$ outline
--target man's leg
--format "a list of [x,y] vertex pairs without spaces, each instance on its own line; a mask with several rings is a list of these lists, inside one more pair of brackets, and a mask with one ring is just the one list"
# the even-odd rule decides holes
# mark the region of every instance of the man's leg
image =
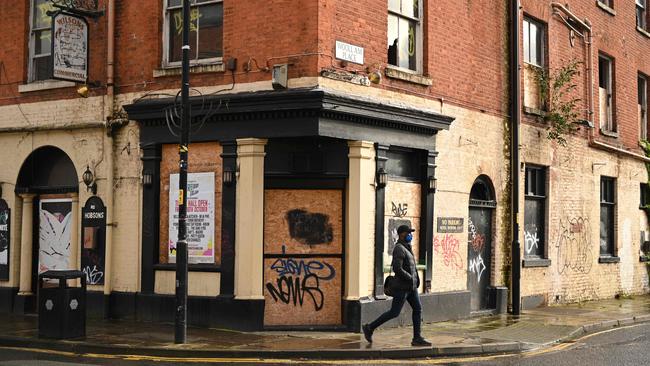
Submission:
[[374,321],[372,323],[363,325],[362,329],[364,336],[368,342],[372,342],[372,335],[374,330],[389,320],[399,316],[401,310],[404,304],[406,299],[407,293],[402,291],[396,291],[395,295],[393,298],[390,310],[389,310],[381,315]]
[[421,319],[422,307],[418,292],[415,290],[408,293],[407,300],[412,309],[413,332],[414,332],[412,343],[413,346],[431,346],[431,344],[422,337],[421,332]]

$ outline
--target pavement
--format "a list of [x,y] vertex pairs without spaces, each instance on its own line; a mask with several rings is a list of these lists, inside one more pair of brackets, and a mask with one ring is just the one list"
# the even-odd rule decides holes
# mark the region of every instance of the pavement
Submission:
[[278,331],[242,332],[220,329],[188,328],[187,344],[174,345],[174,328],[172,324],[144,323],[122,320],[88,320],[86,338],[70,340],[55,340],[38,338],[38,316],[0,315],[0,347],[7,347],[72,352],[78,354],[134,355],[160,357],[280,359],[387,359],[513,353],[537,349],[572,340],[588,333],[636,323],[650,322],[650,296],[644,295],[629,298],[587,302],[578,304],[544,307],[524,311],[521,316],[497,315],[422,325],[423,335],[433,343],[433,347],[410,347],[412,332],[410,327],[378,329],[373,336],[373,344],[368,344],[361,334],[344,332],[302,331]]

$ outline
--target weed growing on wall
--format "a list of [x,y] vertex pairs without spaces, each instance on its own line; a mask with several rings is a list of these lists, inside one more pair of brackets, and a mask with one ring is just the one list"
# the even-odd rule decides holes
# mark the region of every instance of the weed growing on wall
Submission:
[[582,63],[574,59],[562,67],[551,71],[543,69],[539,69],[536,74],[537,82],[540,88],[541,99],[547,104],[547,111],[543,118],[549,124],[547,128],[547,139],[555,141],[562,146],[566,146],[567,142],[565,136],[577,131],[577,127],[573,124],[578,121],[580,111],[577,105],[581,102],[580,98],[575,97],[577,86],[576,77],[580,75],[579,67]]

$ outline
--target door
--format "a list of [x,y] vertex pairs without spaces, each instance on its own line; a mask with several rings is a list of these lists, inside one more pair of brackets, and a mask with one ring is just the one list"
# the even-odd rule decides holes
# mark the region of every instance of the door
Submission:
[[265,299],[264,326],[335,326],[342,324],[342,289],[344,268],[343,263],[343,235],[344,189],[266,189],[264,207],[264,295]]
[[67,270],[71,269],[70,257],[71,237],[72,199],[43,199],[39,201],[39,213],[38,268],[37,273],[40,274],[49,270]]
[[492,209],[484,207],[474,207],[470,206],[469,210],[468,227],[468,255],[467,259],[468,267],[468,289],[471,294],[471,311],[477,311],[487,309],[488,305],[488,288],[491,282],[491,262],[492,248],[491,244],[492,222]]

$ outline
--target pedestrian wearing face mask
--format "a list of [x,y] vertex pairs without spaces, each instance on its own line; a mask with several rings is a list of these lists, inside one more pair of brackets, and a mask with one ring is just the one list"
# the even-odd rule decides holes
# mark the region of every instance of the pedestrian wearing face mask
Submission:
[[405,302],[407,300],[412,309],[413,333],[412,346],[431,346],[431,343],[422,337],[421,332],[421,316],[422,308],[418,292],[420,281],[417,270],[416,264],[411,245],[414,230],[406,225],[402,225],[397,228],[398,238],[392,254],[392,268],[395,275],[395,279],[393,288],[393,297],[391,309],[381,315],[374,321],[368,324],[363,325],[362,329],[366,340],[371,343],[374,330],[391,319],[398,317]]

